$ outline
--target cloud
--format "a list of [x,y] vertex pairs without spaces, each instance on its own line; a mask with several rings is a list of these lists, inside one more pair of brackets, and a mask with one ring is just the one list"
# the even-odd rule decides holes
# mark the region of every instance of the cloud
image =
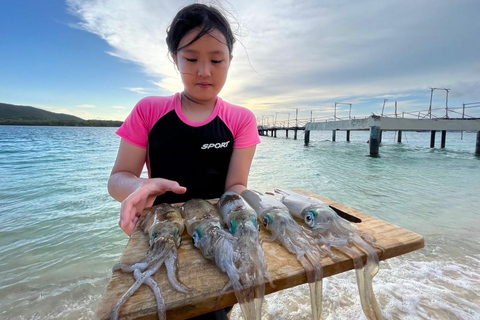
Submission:
[[128,109],[127,108],[123,106],[112,106],[113,109],[124,110]]
[[77,108],[86,109],[90,109],[97,108],[95,107],[97,106],[88,104],[84,104],[82,105],[78,105]]
[[149,89],[138,87],[125,87],[123,88],[129,91],[141,94],[147,94],[149,91]]
[[[249,107],[260,115],[275,111],[316,108],[322,105],[331,107],[335,101],[357,101],[354,111],[367,115],[380,109],[384,98],[400,100],[398,105],[422,108],[428,107],[430,86],[451,88],[451,100],[459,106],[464,101],[480,101],[478,75],[480,71],[480,60],[476,57],[480,51],[480,38],[474,30],[480,30],[480,20],[475,16],[480,10],[480,2],[473,0],[457,2],[428,0],[419,2],[410,0],[380,2],[375,0],[357,1],[325,1],[307,0],[296,3],[288,0],[266,1],[235,1],[235,8],[225,2],[224,9],[232,15],[238,40],[233,53],[234,57],[226,85],[221,95],[225,100]],[[66,0],[70,12],[79,18],[79,27],[104,39],[112,47],[108,54],[141,66],[146,75],[154,79],[154,84],[160,88],[161,94],[170,94],[183,89],[180,77],[168,56],[165,41],[166,29],[179,8],[189,3],[156,0],[130,1],[119,6],[118,1]],[[143,88],[127,88],[132,91],[143,93]]]

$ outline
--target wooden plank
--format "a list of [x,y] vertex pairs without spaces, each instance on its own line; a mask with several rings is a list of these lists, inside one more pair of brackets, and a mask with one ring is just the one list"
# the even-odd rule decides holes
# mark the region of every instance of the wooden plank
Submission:
[[[179,249],[179,279],[193,290],[187,294],[180,293],[173,289],[166,278],[164,266],[154,276],[162,291],[166,303],[168,320],[181,320],[230,306],[237,302],[233,291],[226,292],[223,296],[219,297],[220,292],[228,281],[228,277],[219,270],[214,263],[203,258],[198,249],[195,248],[189,235],[185,232],[182,236],[182,243]],[[423,236],[367,215],[359,211],[302,190],[297,191],[321,199],[327,203],[343,217],[353,221],[362,221],[357,224],[361,230],[372,234],[377,240],[377,244],[384,248],[383,252],[378,250],[379,259],[383,260],[411,252],[425,247]],[[296,286],[307,282],[305,271],[294,255],[288,252],[284,247],[277,243],[264,242],[263,246],[268,264],[268,270],[273,279],[274,287],[267,283],[265,289],[267,294]],[[157,319],[155,298],[150,288],[143,284],[133,296],[129,298],[121,310],[120,315],[121,319]],[[97,312],[97,319],[109,319],[111,311],[118,300],[134,282],[133,274],[116,271],[107,286],[106,292]],[[128,243],[121,257],[121,262],[132,264],[143,260],[148,249],[148,238],[137,228]],[[322,260],[324,271],[324,278],[353,269],[353,260],[336,250],[340,260],[336,262],[327,257]],[[268,236],[268,232],[262,229],[261,236]],[[366,255],[355,248],[362,256],[365,263]]]

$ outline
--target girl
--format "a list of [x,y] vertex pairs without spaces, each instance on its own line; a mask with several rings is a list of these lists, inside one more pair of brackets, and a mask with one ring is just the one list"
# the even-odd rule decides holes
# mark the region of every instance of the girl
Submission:
[[[169,52],[180,74],[184,87],[183,92],[167,97],[148,97],[141,100],[117,132],[121,139],[119,150],[108,184],[109,194],[122,203],[119,225],[127,235],[131,235],[144,208],[164,202],[171,203],[183,202],[192,198],[212,199],[220,197],[225,191],[230,190],[240,193],[246,189],[249,172],[256,146],[260,141],[253,113],[247,109],[232,105],[222,100],[218,95],[225,83],[232,58],[232,50],[235,39],[227,21],[219,11],[212,7],[201,4],[192,4],[180,10],[167,30],[166,40]],[[227,319],[228,308],[194,319]],[[145,163],[148,169],[149,178],[139,178]]]

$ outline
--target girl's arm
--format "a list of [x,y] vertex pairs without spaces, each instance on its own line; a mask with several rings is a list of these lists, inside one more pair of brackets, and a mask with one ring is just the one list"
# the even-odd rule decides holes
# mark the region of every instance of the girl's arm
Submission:
[[256,146],[240,149],[234,149],[231,158],[227,175],[226,183],[225,188],[226,191],[233,191],[239,194],[244,191],[247,187],[248,177],[250,169],[251,164],[256,150]]
[[119,226],[130,236],[133,232],[140,216],[145,208],[152,206],[156,197],[168,191],[179,193],[186,193],[186,188],[180,186],[177,182],[169,180],[157,178],[152,179],[140,178],[141,173],[146,160],[146,149],[134,145],[123,139],[121,139],[120,145],[115,164],[108,182],[108,190],[111,196],[122,203]]

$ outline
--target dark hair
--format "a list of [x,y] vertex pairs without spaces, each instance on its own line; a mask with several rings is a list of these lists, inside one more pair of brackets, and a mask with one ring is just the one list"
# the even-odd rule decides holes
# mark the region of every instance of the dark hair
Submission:
[[[174,18],[171,24],[167,29],[167,35],[166,40],[169,52],[172,54],[176,55],[179,50],[193,43],[199,39],[204,35],[215,29],[222,33],[226,40],[226,44],[231,55],[235,39],[233,33],[227,20],[218,9],[202,4],[192,4],[181,9]],[[187,44],[180,48],[178,48],[180,42],[187,33],[196,28],[200,28],[201,30],[195,38]]]

